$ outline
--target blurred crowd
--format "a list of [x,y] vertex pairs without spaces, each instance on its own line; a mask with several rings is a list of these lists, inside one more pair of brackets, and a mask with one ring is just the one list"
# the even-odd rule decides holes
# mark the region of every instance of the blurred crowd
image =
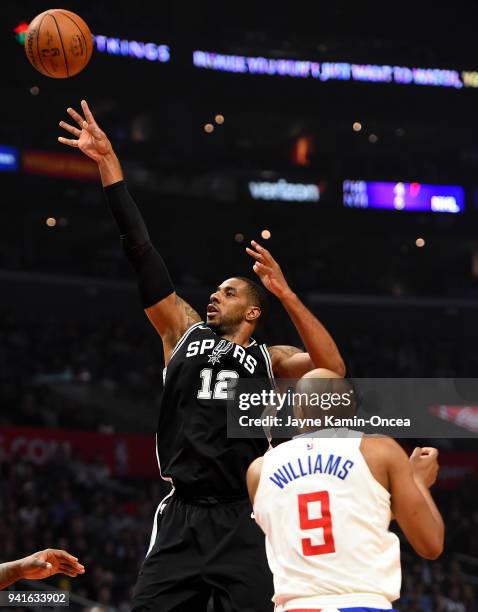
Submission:
[[401,612],[476,612],[478,608],[478,582],[477,578],[478,560],[478,500],[476,494],[478,486],[478,474],[466,479],[459,487],[451,491],[434,490],[433,493],[444,519],[446,527],[445,552],[441,558],[432,562],[420,560],[402,540],[403,564],[403,572],[402,595],[399,604],[395,606]]
[[108,416],[103,414],[101,406],[91,406],[95,396],[88,398],[90,410],[79,410],[79,393],[63,393],[62,390],[74,387],[100,389],[113,398],[118,394],[127,399],[157,401],[161,392],[163,360],[155,333],[145,334],[134,326],[115,321],[104,320],[93,323],[61,323],[53,318],[31,324],[18,320],[13,314],[7,314],[0,319],[0,424],[6,424],[93,429],[115,427]]
[[75,594],[101,604],[107,612],[122,612],[128,610],[132,587],[148,546],[155,509],[165,490],[163,483],[117,482],[111,480],[107,466],[99,462],[87,465],[75,456],[66,458],[60,453],[43,466],[35,466],[17,457],[1,464],[2,495],[0,499],[0,527],[1,555],[3,559],[14,559],[48,547],[61,548],[73,552],[87,568],[86,575],[73,579],[60,574],[48,580],[59,588],[71,590]]

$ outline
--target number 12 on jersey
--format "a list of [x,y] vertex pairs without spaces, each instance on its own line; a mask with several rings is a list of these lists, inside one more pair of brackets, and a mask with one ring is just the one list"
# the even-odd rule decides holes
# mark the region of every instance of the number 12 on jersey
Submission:
[[216,379],[213,390],[211,390],[212,385],[213,371],[211,368],[205,368],[201,370],[200,375],[202,382],[201,387],[198,392],[197,397],[199,399],[213,399],[228,400],[228,383],[233,380],[237,380],[239,378],[239,374],[235,371],[231,370],[222,370],[217,373]]
[[[328,491],[319,491],[319,492],[300,494],[298,496],[299,522],[301,530],[322,529],[324,544],[313,544],[311,538],[304,538],[301,540],[303,556],[309,556],[327,554],[335,552],[335,544],[333,535],[332,522],[330,511],[330,500]],[[318,518],[310,518],[309,513],[309,504],[313,502],[320,502],[321,510],[321,516]]]

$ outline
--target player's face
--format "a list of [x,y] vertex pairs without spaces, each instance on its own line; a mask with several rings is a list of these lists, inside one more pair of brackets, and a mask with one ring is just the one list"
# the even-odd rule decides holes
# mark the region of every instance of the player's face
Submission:
[[207,315],[206,319],[209,326],[214,328],[216,332],[223,335],[233,333],[241,323],[245,320],[246,314],[250,306],[246,282],[239,279],[231,278],[223,282],[210,297],[210,302],[207,308]]

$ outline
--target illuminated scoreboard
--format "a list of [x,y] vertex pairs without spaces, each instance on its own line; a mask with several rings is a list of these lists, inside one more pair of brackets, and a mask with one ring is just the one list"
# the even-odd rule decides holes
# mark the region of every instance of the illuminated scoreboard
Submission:
[[462,186],[446,185],[435,185],[418,183],[394,182],[377,182],[358,180],[344,180],[343,185],[343,205],[352,208],[362,208],[434,212],[461,213],[464,209],[464,190]]

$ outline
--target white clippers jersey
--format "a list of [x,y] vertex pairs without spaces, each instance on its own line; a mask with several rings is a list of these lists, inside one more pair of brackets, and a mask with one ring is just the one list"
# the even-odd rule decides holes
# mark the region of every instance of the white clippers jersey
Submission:
[[390,495],[373,477],[360,450],[361,437],[338,438],[301,436],[272,449],[264,457],[262,472],[254,503],[254,517],[266,535],[266,547],[269,564],[274,575],[275,594],[273,599],[279,609],[335,607],[358,607],[391,608],[390,603],[399,597],[401,578],[399,541],[396,535],[388,531],[391,518]]

